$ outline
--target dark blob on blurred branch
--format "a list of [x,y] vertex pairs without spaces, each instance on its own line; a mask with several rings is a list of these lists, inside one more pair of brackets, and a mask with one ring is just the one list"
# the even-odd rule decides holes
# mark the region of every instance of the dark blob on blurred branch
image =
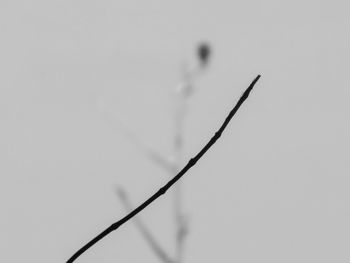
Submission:
[[199,59],[200,63],[201,66],[204,67],[208,64],[211,53],[211,48],[209,44],[205,42],[203,42],[199,44],[197,50],[197,55]]

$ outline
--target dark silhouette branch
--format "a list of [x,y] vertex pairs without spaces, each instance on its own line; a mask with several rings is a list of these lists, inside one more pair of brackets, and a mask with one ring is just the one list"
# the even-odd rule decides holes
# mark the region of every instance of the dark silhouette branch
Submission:
[[197,162],[211,147],[221,136],[230,121],[244,102],[248,97],[251,91],[258,80],[259,80],[260,76],[259,74],[252,82],[242,95],[234,107],[230,112],[226,118],[221,126],[207,144],[192,158],[189,161],[182,170],[179,171],[176,176],[175,176],[149,198],[136,208],[124,217],[107,228],[90,241],[76,252],[71,258],[67,260],[67,263],[71,263],[73,262],[86,251],[95,244],[109,234],[114,231],[127,222],[161,196],[165,194],[169,188],[171,188],[187,171],[194,166]]
[[[155,239],[154,237],[140,219],[139,217],[135,217],[134,220],[135,225],[137,226],[142,235],[149,245],[155,254],[160,258],[162,262],[167,263],[175,263]],[[132,209],[132,205],[131,205],[126,193],[122,188],[118,188],[117,190],[117,194],[124,206],[128,213],[133,210]]]

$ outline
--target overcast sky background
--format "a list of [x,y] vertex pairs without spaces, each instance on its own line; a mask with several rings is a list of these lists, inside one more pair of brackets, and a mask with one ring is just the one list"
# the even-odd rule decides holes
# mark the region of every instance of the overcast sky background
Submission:
[[[120,132],[117,120],[122,120],[143,141],[165,155],[171,154],[172,123],[171,112],[171,92],[179,79],[180,68],[184,61],[193,62],[195,45],[202,40],[210,41],[214,50],[210,68],[197,84],[186,123],[186,159],[194,155],[213,134],[246,87],[259,74],[263,75],[250,97],[219,141],[183,179],[185,208],[190,217],[190,234],[187,240],[185,262],[238,262],[243,263],[350,262],[349,122],[349,72],[349,1],[202,1],[131,1],[1,0],[0,5],[0,205],[0,262],[64,262],[79,248],[95,235],[126,214],[114,191],[117,184],[126,188],[134,204],[138,204],[165,183],[169,177],[140,153]],[[128,223],[84,254],[77,262],[159,262],[132,223]],[[141,216],[167,250],[173,253],[172,191],[144,211]]]

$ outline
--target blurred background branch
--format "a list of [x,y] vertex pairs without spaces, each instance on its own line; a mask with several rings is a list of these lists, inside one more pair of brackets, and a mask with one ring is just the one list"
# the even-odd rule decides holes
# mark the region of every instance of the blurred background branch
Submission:
[[[211,55],[211,48],[208,43],[204,42],[198,44],[195,51],[196,60],[193,66],[186,63],[181,73],[181,79],[175,87],[174,97],[175,103],[174,116],[174,135],[172,143],[173,145],[173,158],[166,158],[160,153],[143,143],[120,119],[117,115],[104,107],[100,106],[100,110],[106,115],[111,115],[113,122],[117,124],[118,130],[127,140],[137,147],[137,149],[153,163],[160,167],[171,176],[175,176],[181,168],[184,149],[184,121],[188,112],[188,99],[194,94],[196,78],[208,67]],[[165,263],[182,263],[184,256],[185,240],[189,230],[187,218],[183,211],[183,196],[180,181],[175,187],[174,192],[174,220],[176,229],[174,241],[175,243],[175,254],[174,259],[170,258],[169,254],[164,251],[156,241],[151,233],[143,223],[140,218],[135,218],[135,224],[144,238],[157,256]],[[123,188],[118,188],[117,193],[120,200],[129,213],[133,209]]]

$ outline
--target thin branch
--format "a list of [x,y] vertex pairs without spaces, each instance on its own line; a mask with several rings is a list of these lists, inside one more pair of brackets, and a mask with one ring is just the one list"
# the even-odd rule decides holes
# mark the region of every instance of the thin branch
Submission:
[[178,183],[175,188],[175,201],[178,208],[175,211],[175,218],[176,228],[175,243],[176,257],[176,261],[177,263],[181,263],[183,260],[185,240],[186,236],[187,238],[188,231],[188,227],[185,215],[183,213],[180,206],[182,204],[181,201],[181,191],[180,184]]
[[116,119],[117,124],[119,127],[119,131],[123,134],[126,139],[132,143],[149,159],[154,163],[164,169],[167,173],[172,174],[172,173],[174,169],[172,163],[166,159],[159,153],[150,147],[141,142],[139,138],[128,128],[118,119]]
[[[174,263],[174,262],[169,256],[155,239],[154,237],[140,219],[139,217],[134,217],[134,222],[139,229],[142,235],[156,255],[165,263]],[[126,193],[122,188],[118,188],[117,190],[117,194],[124,206],[128,213],[133,210],[132,209],[132,205],[131,205]]]
[[173,186],[187,171],[195,165],[198,161],[211,147],[221,136],[230,121],[244,102],[248,97],[251,91],[258,80],[259,80],[260,76],[259,74],[252,82],[242,95],[235,106],[230,112],[226,118],[221,126],[207,144],[192,158],[189,161],[181,171],[150,197],[140,205],[131,212],[124,217],[107,228],[90,241],[71,256],[71,258],[67,260],[67,263],[71,263],[73,262],[86,251],[95,244],[109,234],[114,231],[127,222],[152,203],[167,192],[167,190]]
[[165,170],[167,173],[172,174],[174,169],[173,164],[162,156],[162,155],[155,150],[141,142],[131,131],[132,130],[125,128],[127,127],[122,127],[125,137],[137,147],[138,147],[141,152],[150,160],[157,165]]

